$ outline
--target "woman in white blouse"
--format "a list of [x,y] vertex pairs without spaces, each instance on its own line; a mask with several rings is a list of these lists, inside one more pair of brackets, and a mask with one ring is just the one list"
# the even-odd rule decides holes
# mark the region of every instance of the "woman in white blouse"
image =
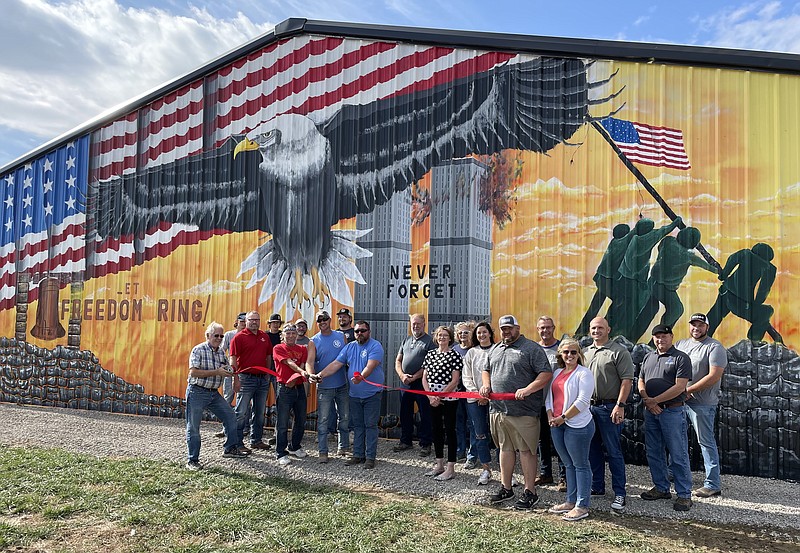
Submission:
[[[467,392],[477,393],[482,385],[482,374],[487,362],[488,351],[494,343],[494,332],[489,322],[480,322],[474,327],[472,339],[473,347],[468,350],[463,360],[464,366],[462,376],[462,382]],[[491,479],[491,471],[490,466],[491,458],[490,447],[491,437],[489,433],[489,399],[467,399],[467,412],[473,424],[476,441],[476,453],[483,470],[478,480],[478,485],[487,485]]]
[[584,360],[579,344],[575,339],[565,338],[559,345],[557,358],[558,368],[554,373],[546,399],[546,409],[554,445],[566,468],[567,492],[565,502],[552,507],[549,512],[562,514],[565,521],[579,521],[589,516],[590,497],[592,474],[589,459],[589,449],[595,429],[594,423],[590,409],[590,400],[594,391],[595,382],[591,370],[583,366]]

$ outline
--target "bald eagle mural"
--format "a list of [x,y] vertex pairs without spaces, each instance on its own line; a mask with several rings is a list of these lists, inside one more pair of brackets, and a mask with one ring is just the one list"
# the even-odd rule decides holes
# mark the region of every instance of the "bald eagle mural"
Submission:
[[321,305],[330,299],[352,305],[348,281],[365,283],[353,260],[372,255],[355,241],[370,230],[331,230],[338,222],[371,211],[411,185],[442,161],[473,155],[489,155],[508,149],[545,153],[568,139],[590,119],[589,105],[608,101],[611,96],[593,99],[589,91],[609,81],[590,82],[584,60],[542,57],[519,63],[509,63],[425,90],[392,95],[369,103],[344,105],[321,123],[301,114],[287,113],[268,119],[243,135],[236,135],[218,148],[119,179],[113,186],[100,186],[97,191],[96,239],[141,234],[163,222],[191,224],[202,230],[237,232],[259,230],[270,236],[240,263],[240,274],[250,278],[248,288],[262,282],[259,304],[273,296],[276,310],[288,302],[294,307],[308,301]]

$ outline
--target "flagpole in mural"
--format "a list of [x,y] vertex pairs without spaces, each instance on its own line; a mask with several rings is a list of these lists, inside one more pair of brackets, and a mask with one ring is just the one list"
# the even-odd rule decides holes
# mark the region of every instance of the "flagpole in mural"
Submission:
[[[590,123],[612,148],[626,167],[637,179],[663,210],[672,221],[679,217],[653,186],[649,182],[645,176],[636,168],[628,157],[614,141],[604,127],[598,121],[591,121]],[[702,244],[697,244],[696,248],[707,262],[714,266],[721,272],[722,267],[710,253],[706,250]],[[687,227],[681,220],[678,224],[678,228],[682,229]],[[689,169],[688,165],[680,168],[685,169]]]
[[[683,230],[688,227],[641,172],[633,164],[632,160],[652,165],[660,165],[682,170],[686,170],[691,168],[683,146],[682,133],[668,129],[651,127],[647,125],[637,124],[609,117],[600,121],[593,120],[589,122],[611,147],[625,166],[637,179],[673,222],[677,220],[677,227]],[[718,261],[698,241],[695,248],[711,266],[713,266],[721,276],[725,271]],[[651,143],[642,148],[640,146],[642,142],[638,132],[643,127],[647,132],[654,131],[653,136],[666,131],[667,137],[661,136],[654,140],[650,137]],[[774,341],[783,343],[782,335],[769,323],[767,315],[766,331]],[[613,135],[624,143],[638,144],[629,149],[631,159],[618,144]],[[670,132],[676,133],[673,137],[668,136]],[[714,333],[711,328],[708,335]],[[716,310],[716,305],[711,311]]]

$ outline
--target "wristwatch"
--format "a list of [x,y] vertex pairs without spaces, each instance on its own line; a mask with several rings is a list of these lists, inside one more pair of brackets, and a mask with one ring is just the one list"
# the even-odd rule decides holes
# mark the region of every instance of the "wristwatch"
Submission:
[[624,402],[617,402],[617,406],[623,408],[627,407],[626,406],[626,403]]

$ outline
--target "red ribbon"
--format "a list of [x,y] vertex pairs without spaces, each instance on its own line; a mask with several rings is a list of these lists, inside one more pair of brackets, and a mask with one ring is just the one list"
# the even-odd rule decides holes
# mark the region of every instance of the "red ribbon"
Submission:
[[[249,374],[244,372],[254,370],[258,372],[265,373],[278,377],[280,375],[275,371],[266,367],[260,366],[252,366],[244,369],[240,369],[235,372],[238,374]],[[286,384],[290,386],[295,385],[299,382],[295,381],[305,382],[306,380],[304,376],[299,373],[294,373],[289,379]]]
[[[387,386],[373,382],[363,378],[359,372],[354,372],[354,376],[362,379],[362,381],[373,386],[388,390],[398,390],[403,392],[421,395],[448,398],[459,399],[463,398],[468,399],[487,399],[477,392],[440,392],[420,390],[408,389]],[[488,399],[497,400],[516,400],[515,393],[490,393]]]

